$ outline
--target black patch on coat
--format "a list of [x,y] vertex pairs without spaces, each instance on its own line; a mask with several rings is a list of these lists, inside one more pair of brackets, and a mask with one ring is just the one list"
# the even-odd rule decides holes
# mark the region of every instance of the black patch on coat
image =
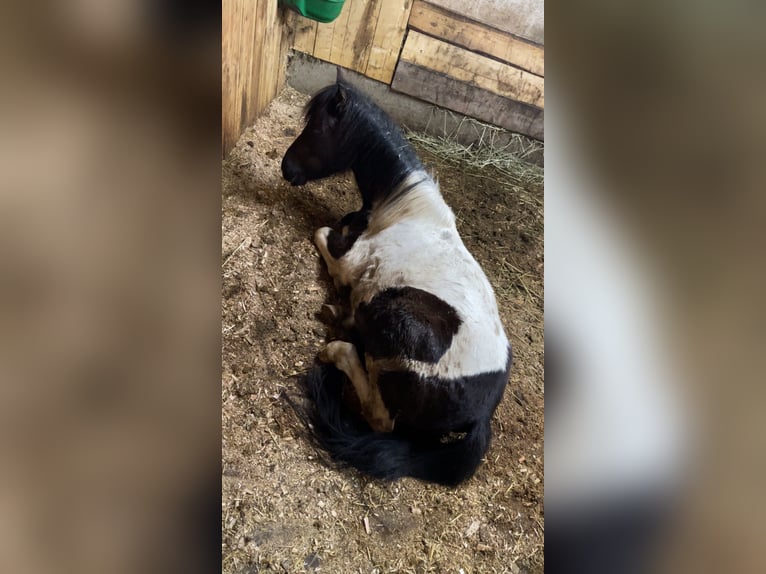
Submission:
[[452,432],[462,432],[468,429],[475,421],[491,417],[500,401],[509,378],[512,361],[512,353],[509,345],[507,362],[505,370],[488,372],[470,376],[447,379],[436,377],[424,377],[409,371],[384,371],[379,374],[377,382],[383,401],[395,423],[395,431],[411,436],[441,435]]
[[349,213],[342,218],[339,223],[340,228],[348,227],[348,234],[361,234],[367,227],[370,214],[370,209],[363,209],[359,211]]
[[430,363],[436,363],[450,347],[453,337],[457,332],[462,321],[454,308],[438,297],[423,290],[411,287],[388,288],[379,293],[367,304],[363,303],[359,305],[355,313],[355,324],[364,343],[364,351],[374,358],[405,358]]
[[339,225],[341,229],[346,228],[346,233],[339,233],[334,230],[328,234],[327,243],[328,250],[335,259],[339,259],[350,250],[360,235],[366,230],[369,219],[369,211],[361,210],[360,211],[349,213],[340,220]]

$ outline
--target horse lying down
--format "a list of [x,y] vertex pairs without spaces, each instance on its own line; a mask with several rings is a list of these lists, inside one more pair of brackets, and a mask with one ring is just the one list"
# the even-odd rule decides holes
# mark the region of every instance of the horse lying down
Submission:
[[[490,421],[508,382],[512,353],[500,319],[493,290],[478,263],[466,249],[456,229],[454,214],[444,201],[437,186],[390,117],[342,78],[339,70],[337,82],[319,91],[306,106],[306,127],[289,148],[282,161],[283,177],[294,186],[352,169],[362,197],[361,209],[342,218],[338,231],[327,227],[318,228],[313,239],[337,286],[350,287],[350,314],[345,323],[353,327],[353,341],[331,341],[319,354],[323,364],[309,372],[307,384],[312,401],[309,416],[317,442],[336,461],[383,480],[408,476],[453,487],[473,476],[490,444]],[[346,406],[340,393],[347,376],[360,403],[363,420]]]

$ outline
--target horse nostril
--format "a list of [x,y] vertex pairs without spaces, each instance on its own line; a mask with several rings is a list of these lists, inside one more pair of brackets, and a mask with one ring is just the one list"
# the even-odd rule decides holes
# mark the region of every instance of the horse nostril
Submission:
[[286,155],[281,162],[281,167],[282,173],[284,178],[289,181],[290,175],[294,173],[294,169],[288,157]]
[[291,183],[293,185],[301,185],[306,182],[306,178],[299,166],[286,155],[283,159],[281,167],[284,179]]

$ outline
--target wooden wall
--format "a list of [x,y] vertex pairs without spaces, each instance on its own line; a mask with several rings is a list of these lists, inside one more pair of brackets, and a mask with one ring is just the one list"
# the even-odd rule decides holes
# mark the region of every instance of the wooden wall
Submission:
[[[467,17],[446,6],[455,4],[454,0],[415,0],[408,22],[408,31],[392,83],[392,88],[435,104],[540,140],[544,139],[544,47],[525,38],[507,32],[519,25],[518,19],[500,20],[502,13],[498,11],[497,27]],[[477,9],[483,6],[489,6],[493,3],[473,2],[473,9],[485,20],[490,20],[488,13]],[[530,14],[537,16],[538,1],[527,0]],[[537,32],[535,27],[524,25],[522,29]]]
[[231,150],[245,127],[253,123],[257,117],[284,86],[288,52],[292,39],[285,24],[286,12],[284,8],[278,8],[277,0],[222,0],[222,135],[224,156]]
[[405,34],[413,0],[346,0],[341,13],[334,22],[326,24],[321,24],[295,15],[295,36],[293,47],[299,51],[355,71],[377,80],[387,83],[391,82]]
[[394,89],[426,101],[538,139],[543,139],[544,87],[544,49],[542,43],[542,0],[347,0],[339,17],[333,23],[321,24],[278,6],[278,0],[222,0],[222,133],[224,154],[232,148],[244,128],[252,123],[284,86],[288,52],[290,48],[355,71],[390,85]]
[[469,19],[506,32],[520,38],[525,39],[540,45],[544,44],[544,0],[428,0],[433,4],[455,14],[459,14]]
[[294,35],[293,48],[322,60],[342,66],[391,85],[393,89],[432,103],[538,139],[543,139],[544,89],[544,49],[542,45],[543,4],[541,0],[395,0],[346,0],[341,14],[333,23],[320,24],[293,14],[290,23]]

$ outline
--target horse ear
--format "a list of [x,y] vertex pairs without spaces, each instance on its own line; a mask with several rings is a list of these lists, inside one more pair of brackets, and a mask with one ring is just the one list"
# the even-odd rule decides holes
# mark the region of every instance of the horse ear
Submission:
[[344,111],[346,106],[347,96],[347,89],[342,85],[338,85],[336,92],[333,96],[331,100],[330,110],[333,116],[340,116]]
[[346,82],[345,81],[345,77],[340,66],[336,66],[336,83]]

